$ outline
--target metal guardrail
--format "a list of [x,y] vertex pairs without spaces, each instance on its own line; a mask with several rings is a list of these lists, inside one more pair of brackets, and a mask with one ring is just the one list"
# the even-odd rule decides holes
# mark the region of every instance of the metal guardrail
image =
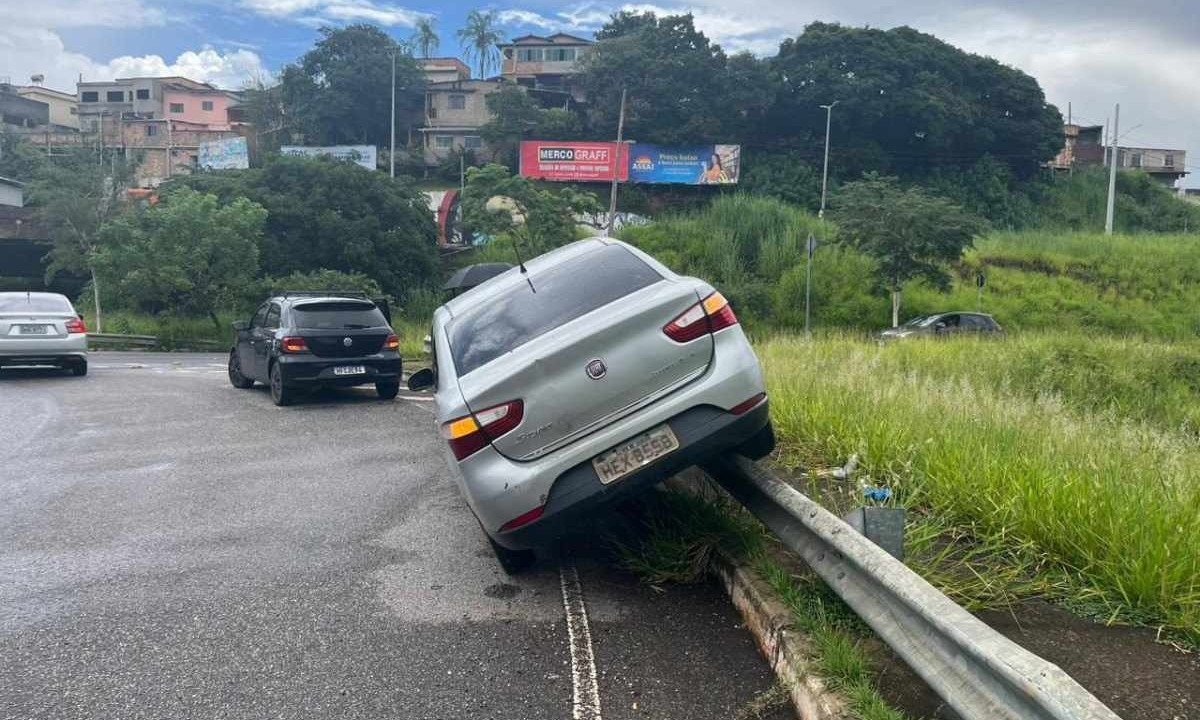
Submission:
[[156,347],[159,343],[158,336],[140,335],[112,334],[108,333],[88,333],[88,340],[89,346],[94,345],[104,346],[117,345],[123,345],[143,347]]
[[904,565],[814,501],[743,457],[731,455],[707,464],[704,469],[766,525],[791,549],[797,553],[867,624],[965,720],[1120,720],[1118,716],[1057,666],[1029,652],[980,621]]

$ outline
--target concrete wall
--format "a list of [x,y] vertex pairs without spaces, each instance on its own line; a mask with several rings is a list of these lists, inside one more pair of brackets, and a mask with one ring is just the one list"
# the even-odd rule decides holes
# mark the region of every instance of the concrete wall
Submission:
[[[160,117],[193,123],[206,125],[213,129],[229,129],[228,110],[231,99],[223,93],[213,92],[192,92],[170,89],[163,91]],[[183,112],[178,113],[170,111],[171,104],[183,104]],[[203,110],[204,102],[212,102],[212,110]]]
[[79,124],[75,109],[77,105],[74,96],[64,97],[58,93],[37,86],[19,88],[18,94],[32,100],[44,103],[48,106],[49,123],[65,127],[78,128]]
[[[486,96],[499,89],[498,83],[476,82],[461,83],[461,89],[432,88],[427,91],[427,127],[465,127],[476,128],[488,122],[492,118],[486,104]],[[464,106],[460,109],[451,108],[451,96],[462,96]]]
[[23,192],[22,188],[10,185],[6,183],[0,183],[0,205],[11,207],[23,207]]
[[[423,133],[424,139],[424,158],[427,165],[436,165],[454,153],[469,149],[476,154],[477,158],[487,159],[491,157],[491,150],[483,143],[477,131],[455,130],[440,131],[433,130]],[[468,143],[472,141],[473,146],[468,148]]]

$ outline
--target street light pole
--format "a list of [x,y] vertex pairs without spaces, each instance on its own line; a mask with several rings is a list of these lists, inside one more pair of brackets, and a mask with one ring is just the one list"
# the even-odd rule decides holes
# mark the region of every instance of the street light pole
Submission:
[[621,157],[624,149],[623,140],[623,128],[625,115],[626,89],[622,88],[617,133],[616,149],[617,155],[613,165],[613,178],[611,186],[609,212],[606,235],[611,236],[614,228],[616,212],[619,174]]
[[395,177],[395,136],[396,90],[396,54],[394,49],[391,58],[392,62],[391,93],[390,145],[389,162],[389,171],[391,179]]
[[826,205],[827,180],[828,174],[830,139],[831,117],[832,109],[841,101],[835,101],[828,105],[820,105],[819,107],[827,111],[827,118],[825,138],[824,156],[821,197],[820,206],[818,217],[823,219]]
[[1106,209],[1105,234],[1109,235],[1113,234],[1116,176],[1119,157],[1118,131],[1119,127],[1119,104],[1116,104],[1115,109],[1113,128],[1111,135],[1110,170]]
[[[827,105],[818,106],[827,111],[822,183],[820,206],[818,216],[821,220],[822,230],[822,241],[827,240],[824,222],[824,214],[826,205],[831,123],[832,108],[840,101],[835,101]],[[810,320],[811,316],[811,281],[812,269],[815,247],[815,240],[810,233],[806,241],[806,267],[804,332],[806,338],[811,338]]]

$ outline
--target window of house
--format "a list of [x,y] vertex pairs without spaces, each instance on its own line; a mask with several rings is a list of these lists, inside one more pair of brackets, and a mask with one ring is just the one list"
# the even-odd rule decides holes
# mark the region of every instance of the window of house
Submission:
[[553,48],[546,51],[546,61],[573,62],[576,58],[576,48]]
[[146,100],[150,99],[150,89],[136,89],[136,98],[139,100]]
[[1143,157],[1141,153],[1135,153],[1131,155],[1131,163],[1130,163],[1132,167],[1142,167],[1142,161]]
[[1173,154],[1167,153],[1164,157],[1164,167],[1173,168],[1175,165],[1175,159]]
[[523,62],[539,62],[543,60],[543,48],[517,48],[517,60]]
[[156,136],[158,129],[156,125],[152,124],[145,124],[145,136]]
[[202,101],[202,111],[213,111],[214,107],[213,101]]
[[455,110],[461,110],[465,109],[465,95],[461,94],[450,94],[448,97],[448,109]]
[[482,141],[480,136],[464,136],[464,149],[477,150],[482,147]]
[[169,111],[172,113],[184,113],[184,103],[169,103]]
[[125,99],[125,91],[106,91],[106,102],[123,102]]
[[448,135],[438,135],[434,137],[435,147],[438,149],[451,149],[453,145],[453,137]]
[[81,93],[81,101],[85,103],[93,103],[98,102],[98,98],[99,96],[97,91],[85,91]]

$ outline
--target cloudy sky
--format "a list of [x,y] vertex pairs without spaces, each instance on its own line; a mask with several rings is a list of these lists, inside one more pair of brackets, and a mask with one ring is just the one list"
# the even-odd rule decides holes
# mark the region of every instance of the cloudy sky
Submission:
[[817,20],[885,28],[905,24],[933,34],[969,51],[988,55],[1032,73],[1065,115],[1070,101],[1076,121],[1100,124],[1111,116],[1113,103],[1121,102],[1121,144],[1176,147],[1189,150],[1190,186],[1200,187],[1200,3],[1196,0],[1096,0],[1086,3],[1055,0],[911,0],[901,3],[867,0],[657,0],[652,4],[526,0],[506,0],[481,4],[461,0],[397,2],[379,0],[0,0],[0,76],[22,84],[34,73],[43,73],[49,86],[70,91],[80,75],[91,80],[130,75],[179,74],[235,88],[256,77],[266,77],[310,47],[319,26],[365,21],[381,25],[398,38],[407,38],[417,17],[434,16],[442,39],[442,55],[459,54],[453,35],[472,6],[498,11],[507,33],[562,31],[585,34],[597,28],[612,11],[623,8],[693,13],[700,28],[728,50],[772,54],[781,38],[799,33],[805,24]]

